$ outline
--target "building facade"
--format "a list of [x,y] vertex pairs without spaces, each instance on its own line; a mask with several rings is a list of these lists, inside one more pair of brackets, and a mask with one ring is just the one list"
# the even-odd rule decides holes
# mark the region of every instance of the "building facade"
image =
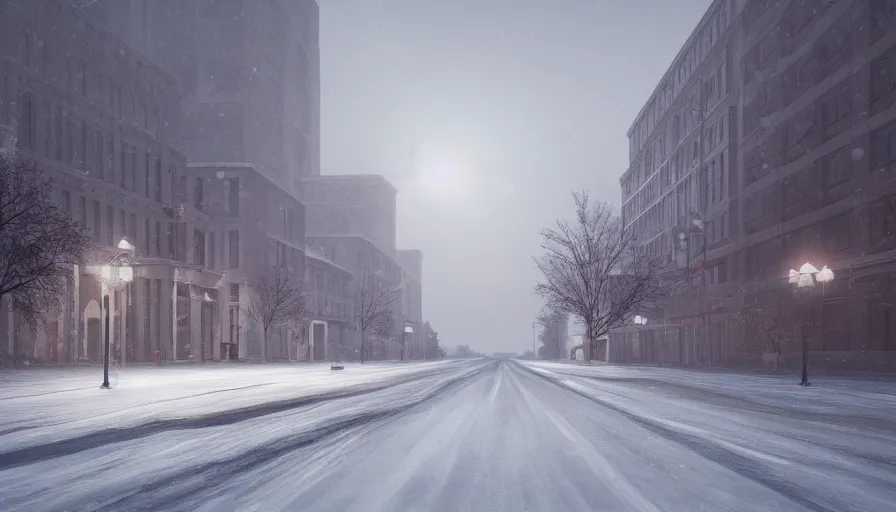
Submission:
[[[696,60],[697,85],[712,77],[714,55],[726,55],[720,111],[709,105],[696,109],[704,112],[702,152],[695,164],[697,194],[686,203],[684,215],[675,201],[652,216],[650,212],[662,199],[637,199],[656,177],[638,180],[635,164],[643,153],[663,146],[664,123],[683,111],[677,104],[656,123],[654,99],[665,90],[668,74],[630,133],[633,166],[622,178],[625,218],[645,244],[689,270],[682,270],[684,306],[653,325],[628,327],[629,338],[641,346],[626,358],[645,362],[731,366],[799,366],[802,328],[809,339],[811,367],[835,370],[880,370],[896,368],[896,330],[892,319],[893,287],[888,276],[896,260],[896,243],[890,243],[896,189],[888,171],[896,154],[890,141],[896,115],[896,94],[891,78],[896,75],[896,29],[891,2],[841,0],[828,2],[750,0],[714,2],[682,52],[689,54],[701,38],[709,44],[704,61]],[[800,297],[787,281],[787,272],[807,262],[835,270],[834,282]],[[704,35],[716,12],[726,27],[714,43]],[[712,130],[718,117],[725,117],[724,129]],[[724,165],[713,166],[714,154],[725,157]],[[667,242],[654,242],[656,232],[665,233]],[[679,74],[681,54],[669,72]],[[705,99],[712,92],[705,85],[698,90]],[[667,187],[656,185],[661,194]]]
[[296,280],[296,289],[300,289],[305,278],[305,206],[293,196],[269,180],[254,167],[243,164],[189,162],[189,192],[194,208],[207,213],[221,235],[207,242],[211,252],[206,256],[210,266],[223,273],[228,297],[227,334],[224,338],[230,353],[241,359],[257,359],[284,360],[297,358],[300,335],[285,328],[274,328],[265,341],[262,327],[252,320],[247,313],[253,299],[252,280],[269,274],[271,269],[283,268]]
[[[13,311],[1,316],[10,357],[47,362],[97,362],[102,358],[100,312],[111,314],[110,342],[122,363],[162,360],[210,360],[220,358],[221,314],[221,274],[206,268],[201,261],[206,247],[195,242],[208,239],[213,229],[209,217],[186,202],[183,181],[186,160],[178,138],[179,93],[174,79],[67,1],[37,0],[30,2],[4,2],[0,7],[0,122],[8,150],[14,141],[17,155],[34,160],[54,181],[54,191],[62,208],[91,231],[96,249],[86,256],[86,264],[75,269],[67,287],[65,311],[49,312],[46,325],[32,337]],[[133,283],[125,284],[103,275],[102,268],[116,256],[121,238],[135,247]]]
[[190,0],[98,0],[85,8],[179,80],[183,96],[181,129],[185,153],[190,161],[215,162],[249,162],[261,174],[283,189],[299,197],[302,177],[320,174],[320,111],[319,14],[315,0]]
[[308,233],[315,235],[361,235],[372,241],[390,258],[395,258],[396,246],[396,198],[397,190],[381,175],[326,175],[307,177],[304,181],[304,193],[308,214]]
[[[352,273],[328,259],[320,252],[308,248],[306,252],[306,290],[308,294],[307,311],[310,323],[310,332],[297,358],[301,360],[344,360],[350,357],[355,327],[355,301],[353,295]],[[325,343],[317,342],[325,339]]]

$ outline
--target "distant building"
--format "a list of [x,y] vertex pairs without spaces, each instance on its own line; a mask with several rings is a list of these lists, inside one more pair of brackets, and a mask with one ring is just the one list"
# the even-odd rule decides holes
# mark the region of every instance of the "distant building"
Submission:
[[[713,2],[629,130],[631,167],[621,177],[624,219],[648,250],[681,267],[683,285],[680,307],[652,326],[629,327],[626,361],[677,365],[758,366],[778,357],[781,365],[797,367],[801,358],[800,325],[808,328],[812,368],[882,370],[896,369],[896,287],[889,276],[896,265],[896,238],[891,236],[896,199],[896,182],[888,172],[896,158],[891,134],[896,132],[896,98],[891,77],[896,75],[896,45],[888,38],[896,28],[889,3],[871,0],[831,2],[717,0]],[[833,268],[837,278],[808,304],[786,281],[787,272],[806,262]]]
[[[305,347],[307,354],[299,354],[298,359],[303,360],[307,359],[318,360],[348,359],[354,337],[356,311],[353,291],[352,272],[341,267],[313,248],[309,247],[306,253],[306,289],[308,296],[306,306],[309,317],[312,322],[311,335]],[[326,329],[326,344],[314,342],[324,338],[321,327]]]
[[324,176],[308,176],[304,181],[304,193],[308,215],[308,234],[313,235],[359,235],[371,240],[390,258],[395,258],[396,246],[396,199],[397,189],[381,175],[326,175]]
[[47,326],[33,338],[13,311],[0,316],[0,328],[8,337],[8,354],[27,359],[59,362],[100,361],[103,352],[101,342],[101,267],[120,252],[116,247],[123,237],[136,247],[135,280],[126,287],[111,280],[107,311],[113,314],[110,338],[117,356],[127,362],[152,362],[157,351],[162,360],[210,360],[219,358],[224,296],[222,273],[208,265],[208,241],[216,235],[209,215],[189,202],[185,179],[186,161],[178,136],[179,95],[176,80],[69,2],[54,0],[0,3],[0,129],[5,150],[10,151],[15,140],[18,154],[36,160],[55,181],[54,193],[63,209],[89,229],[99,249],[87,256],[87,265],[77,268],[65,292],[65,311],[49,313]]

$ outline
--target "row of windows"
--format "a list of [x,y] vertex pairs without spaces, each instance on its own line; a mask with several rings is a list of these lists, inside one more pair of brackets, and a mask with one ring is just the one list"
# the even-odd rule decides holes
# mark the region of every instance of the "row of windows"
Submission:
[[[81,171],[95,178],[161,203],[163,199],[163,184],[162,162],[158,156],[149,151],[138,156],[137,147],[118,138],[97,126],[91,129],[88,122],[59,107],[53,107],[47,102],[38,103],[31,92],[22,93],[18,133],[18,146]],[[169,167],[168,174],[174,176],[174,167]]]
[[[114,248],[120,239],[125,238],[134,243],[142,254],[152,257],[161,257],[183,262],[187,262],[187,231],[185,222],[164,222],[147,218],[139,219],[137,214],[118,209],[111,205],[103,205],[99,200],[89,199],[82,195],[77,198],[77,209],[73,203],[72,194],[67,190],[62,190],[60,200],[62,209],[70,216],[88,229],[96,242]],[[218,267],[215,232],[194,229],[192,235],[192,263],[214,269]],[[227,269],[238,269],[240,265],[240,231],[233,230],[228,232],[228,254]]]
[[[701,119],[710,109],[688,104],[681,112],[675,114],[671,120],[672,126],[668,134],[664,132],[659,134],[655,139],[653,145],[644,151],[641,160],[633,165],[633,170],[622,184],[624,203],[644,183],[649,180],[656,170],[655,165],[664,163],[669,155],[667,148],[671,148],[672,156],[671,165],[679,167],[672,172],[680,178],[681,162],[687,158],[682,154],[690,151],[690,156],[696,161],[699,154],[699,138],[691,143],[691,147],[684,146],[679,143],[701,125]],[[722,115],[715,121],[704,127],[707,142],[703,150],[708,154],[724,139],[727,115]],[[706,106],[714,106],[728,91],[726,82],[723,88],[724,78],[724,64],[704,83],[708,93],[713,95],[712,101],[707,101]]]
[[163,122],[159,108],[150,106],[145,97],[155,96],[151,91],[142,95],[138,85],[128,90],[112,78],[98,71],[91,73],[90,64],[82,58],[58,49],[53,49],[38,35],[28,32],[22,32],[21,58],[23,66],[36,71],[46,78],[66,85],[76,93],[94,101],[109,112],[121,119],[130,121],[135,125],[158,136]]
[[630,141],[630,155],[636,155],[640,151],[667,110],[672,106],[676,99],[688,83],[693,73],[706,57],[717,42],[728,25],[727,2],[723,0],[719,11],[711,17],[701,30],[694,43],[686,54],[681,60],[669,81],[657,88],[661,91],[650,104],[633,131]]

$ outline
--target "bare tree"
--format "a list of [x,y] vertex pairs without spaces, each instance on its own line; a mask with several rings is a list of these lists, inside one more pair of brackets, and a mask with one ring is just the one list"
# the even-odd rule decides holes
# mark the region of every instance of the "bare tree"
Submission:
[[8,296],[13,308],[33,330],[41,324],[47,311],[63,309],[66,280],[73,275],[74,265],[82,263],[83,254],[91,247],[90,238],[84,227],[71,219],[52,197],[52,179],[45,179],[36,161],[0,155],[0,298]]
[[358,278],[356,285],[356,327],[361,335],[361,364],[364,360],[366,344],[368,334],[383,335],[393,332],[392,317],[392,305],[401,298],[401,290],[374,274],[367,272],[362,272]]
[[664,285],[662,280],[663,266],[659,258],[649,257],[636,246],[631,230],[626,228],[608,203],[591,203],[586,192],[572,194],[577,209],[575,221],[571,224],[562,219],[557,221],[555,229],[544,229],[541,233],[545,254],[535,260],[544,277],[544,281],[536,285],[535,292],[544,299],[548,308],[577,316],[585,327],[585,344],[590,344],[620,324],[641,307],[652,308],[657,300],[664,295]]
[[306,304],[300,276],[283,268],[276,267],[264,273],[249,280],[249,286],[252,291],[246,313],[252,319],[260,324],[263,330],[262,361],[267,359],[268,337],[272,327],[287,327],[300,332],[306,320]]

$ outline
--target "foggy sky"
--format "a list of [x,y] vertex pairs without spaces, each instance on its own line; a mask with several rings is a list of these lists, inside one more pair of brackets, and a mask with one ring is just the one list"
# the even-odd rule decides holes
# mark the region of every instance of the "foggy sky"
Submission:
[[531,292],[540,275],[530,257],[539,253],[539,229],[572,212],[571,190],[589,189],[595,198],[620,205],[619,178],[628,163],[626,131],[711,0],[320,0],[322,174],[382,173],[398,187],[398,248],[420,248],[424,254],[424,314],[448,347],[464,343],[479,351],[522,351],[532,346],[532,321],[542,302]]

